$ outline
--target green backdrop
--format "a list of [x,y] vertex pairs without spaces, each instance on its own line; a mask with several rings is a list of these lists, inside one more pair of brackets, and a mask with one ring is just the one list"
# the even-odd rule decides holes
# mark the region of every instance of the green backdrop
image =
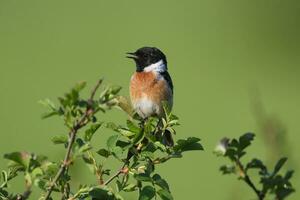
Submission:
[[[59,0],[44,1],[38,0],[17,1],[13,0],[0,0],[0,151],[1,155],[7,152],[25,150],[48,155],[52,160],[62,158],[63,148],[51,144],[50,140],[53,135],[66,132],[59,119],[41,120],[40,116],[44,109],[36,102],[47,97],[54,99],[65,92],[77,81],[86,80],[91,87],[99,77],[105,77],[107,83],[117,84],[123,87],[122,94],[128,97],[128,85],[130,77],[134,70],[133,62],[125,58],[125,52],[132,51],[142,46],[156,46],[163,50],[168,58],[169,68],[175,87],[174,113],[180,117],[181,123],[176,138],[191,136],[201,137],[205,152],[188,152],[183,159],[173,160],[158,169],[169,182],[175,199],[218,199],[223,200],[255,199],[254,194],[244,183],[240,182],[233,176],[222,176],[218,169],[226,160],[214,156],[212,152],[217,141],[223,136],[236,137],[248,131],[254,131],[257,136],[246,160],[253,156],[267,159],[271,166],[282,154],[290,157],[287,167],[297,169],[293,182],[296,189],[300,186],[300,169],[299,154],[300,128],[299,124],[300,108],[300,25],[300,0],[222,0],[150,1],[132,0],[128,1],[74,0],[67,1]],[[82,164],[81,169],[74,169],[75,183],[94,181]],[[126,115],[117,110],[107,115],[103,115],[103,120],[125,122]],[[98,147],[111,132],[104,129],[97,135]],[[279,139],[271,140],[268,134],[278,133]],[[0,168],[5,168],[6,162],[1,156]],[[21,190],[23,185],[19,184],[10,189]],[[295,193],[289,199],[299,199],[300,195]],[[31,199],[36,199],[37,190]],[[136,197],[126,197],[131,200]]]

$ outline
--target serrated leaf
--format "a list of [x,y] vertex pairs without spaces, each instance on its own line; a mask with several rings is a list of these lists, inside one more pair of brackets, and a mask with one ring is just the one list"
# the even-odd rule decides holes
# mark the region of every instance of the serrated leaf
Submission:
[[61,135],[57,136],[55,136],[50,140],[55,144],[67,144],[68,142],[68,137],[65,135]]
[[162,189],[161,189],[157,191],[157,193],[161,198],[163,200],[173,200],[173,198],[171,194],[168,190]]
[[154,188],[151,186],[147,186],[143,187],[141,191],[139,196],[139,200],[151,200],[155,195],[155,188]]

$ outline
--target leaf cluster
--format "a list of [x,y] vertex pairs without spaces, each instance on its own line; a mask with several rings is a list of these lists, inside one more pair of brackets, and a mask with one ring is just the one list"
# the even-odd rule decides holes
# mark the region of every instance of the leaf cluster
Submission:
[[[156,171],[156,165],[164,163],[173,158],[181,158],[184,151],[203,150],[200,139],[193,137],[178,140],[174,146],[170,146],[166,143],[165,136],[166,132],[176,135],[175,127],[179,125],[177,116],[165,109],[165,118],[152,117],[145,119],[140,119],[137,115],[133,115],[122,125],[111,122],[105,122],[103,119],[99,120],[98,112],[104,113],[111,108],[118,107],[127,112],[124,107],[125,98],[119,96],[120,87],[112,86],[103,88],[101,92],[95,93],[102,83],[101,79],[93,90],[88,98],[81,97],[81,91],[87,86],[85,82],[78,83],[67,93],[63,96],[58,98],[58,106],[48,99],[39,102],[48,108],[48,112],[42,115],[43,119],[55,116],[61,117],[69,133],[54,136],[51,140],[56,145],[62,145],[66,150],[65,158],[61,161],[50,161],[47,157],[26,152],[15,152],[3,155],[10,161],[7,172],[2,172],[3,179],[0,188],[0,199],[28,199],[33,187],[41,188],[41,199],[51,200],[53,193],[57,193],[63,199],[74,200],[93,199],[122,200],[125,193],[132,192],[137,192],[140,200],[157,199],[173,199],[169,185],[165,179]],[[69,169],[82,159],[95,177],[95,182],[88,184],[80,184],[77,189],[70,186],[74,178],[70,176]],[[9,181],[20,174],[24,175],[25,192],[16,194],[8,192]],[[97,133],[105,131],[110,128],[114,133],[107,139],[105,147],[92,146],[93,136]],[[106,165],[108,159],[116,160],[121,165],[115,173],[111,167]]]
[[[229,159],[233,163],[229,165],[224,165],[220,167],[220,171],[224,174],[237,174],[239,179],[245,181],[254,191],[257,195],[259,199],[264,199],[268,194],[275,195],[275,199],[278,200],[284,199],[293,192],[295,191],[290,181],[294,172],[293,170],[289,170],[284,174],[279,174],[279,172],[287,161],[287,157],[280,158],[272,169],[268,169],[266,165],[260,159],[254,158],[248,162],[242,163],[241,159],[246,155],[246,150],[251,144],[254,139],[255,135],[252,133],[246,133],[237,139],[233,139],[223,138],[217,146],[215,152],[218,156],[222,156]],[[252,181],[249,175],[249,170],[256,170],[260,179],[261,189],[258,189]]]

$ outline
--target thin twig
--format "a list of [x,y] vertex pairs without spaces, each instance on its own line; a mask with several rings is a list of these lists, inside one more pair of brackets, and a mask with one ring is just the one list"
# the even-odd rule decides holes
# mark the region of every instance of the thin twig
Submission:
[[256,187],[248,175],[243,166],[239,160],[236,160],[236,164],[237,164],[240,170],[241,175],[240,176],[250,187],[256,194],[259,199],[259,200],[263,200],[265,198],[265,194],[263,192],[256,188]]
[[[89,106],[86,111],[85,113],[78,122],[75,123],[71,130],[69,134],[69,139],[66,153],[62,164],[59,170],[53,179],[53,181],[51,182],[49,187],[45,196],[45,200],[48,200],[49,198],[50,197],[55,185],[67,168],[69,166],[70,162],[70,156],[72,148],[73,145],[76,138],[76,135],[79,129],[80,129],[87,124],[87,121],[89,117],[90,116],[95,113],[94,112],[93,108]],[[93,99],[97,90],[102,82],[102,79],[100,79],[91,92],[91,96],[88,100],[92,105]]]
[[107,180],[103,185],[107,185],[113,180],[117,177],[122,173],[122,170],[118,170],[117,173],[116,173]]
[[99,79],[97,83],[94,87],[91,93],[91,95],[89,99],[89,100],[93,100],[96,93],[96,92],[101,84],[102,84],[103,80],[104,79]]
[[107,185],[117,177],[121,174],[124,173],[124,174],[129,172],[125,170],[128,170],[128,168],[125,168],[127,164],[127,163],[126,161],[120,170],[119,170],[106,181],[102,184],[105,185]]

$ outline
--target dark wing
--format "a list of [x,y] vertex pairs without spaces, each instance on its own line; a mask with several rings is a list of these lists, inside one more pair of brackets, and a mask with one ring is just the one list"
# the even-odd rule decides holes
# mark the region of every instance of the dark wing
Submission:
[[171,89],[171,90],[173,94],[173,83],[171,78],[168,72],[169,71],[163,71],[165,72],[160,72],[160,75],[163,76],[163,77],[167,82]]

